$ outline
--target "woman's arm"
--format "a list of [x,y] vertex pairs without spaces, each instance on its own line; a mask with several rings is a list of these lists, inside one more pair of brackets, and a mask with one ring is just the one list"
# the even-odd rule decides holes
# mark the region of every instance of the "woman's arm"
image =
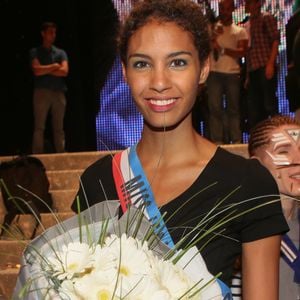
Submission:
[[243,294],[243,300],[277,300],[278,298],[279,265],[280,249],[280,243],[281,239],[280,235],[276,235],[251,242],[243,243],[242,260],[242,276],[243,280],[242,284]]

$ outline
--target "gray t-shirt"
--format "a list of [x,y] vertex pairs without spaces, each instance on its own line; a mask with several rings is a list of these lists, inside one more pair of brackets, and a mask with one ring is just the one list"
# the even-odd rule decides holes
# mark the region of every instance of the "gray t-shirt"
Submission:
[[[41,47],[34,48],[30,50],[30,61],[37,57],[41,65],[47,65],[55,63],[60,63],[64,61],[68,61],[67,55],[65,51],[54,46],[49,49],[39,46]],[[67,90],[67,87],[64,78],[59,76],[55,76],[47,74],[48,75],[36,76],[34,78],[34,88],[44,88],[52,90],[65,91]]]

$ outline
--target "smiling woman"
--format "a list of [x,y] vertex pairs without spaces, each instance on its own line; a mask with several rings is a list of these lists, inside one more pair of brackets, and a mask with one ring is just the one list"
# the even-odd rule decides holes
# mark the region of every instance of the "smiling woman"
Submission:
[[[199,5],[187,0],[147,0],[139,3],[134,7],[124,25],[120,38],[120,50],[124,75],[130,88],[136,105],[143,115],[144,123],[141,140],[136,145],[122,152],[105,157],[90,166],[81,177],[81,187],[78,193],[81,209],[98,202],[110,199],[120,199],[123,212],[131,205],[145,205],[145,215],[153,222],[159,222],[162,241],[172,247],[184,237],[185,244],[189,246],[195,244],[201,252],[209,271],[214,275],[222,273],[220,279],[228,285],[231,281],[235,259],[242,254],[243,273],[243,299],[277,299],[277,293],[280,234],[288,230],[277,195],[279,194],[276,183],[267,170],[254,160],[248,160],[230,153],[216,146],[201,136],[193,129],[191,113],[200,83],[205,82],[209,69],[207,62],[210,48],[208,25]],[[230,291],[221,283],[224,298],[231,299]],[[258,209],[245,214],[246,211],[259,206]],[[77,212],[77,201],[73,205],[73,209]],[[210,229],[218,223],[217,230]]]
[[[131,89],[132,94],[137,106],[144,117],[147,124],[155,128],[167,128],[177,126],[183,128],[186,122],[190,123],[190,112],[195,101],[198,86],[201,79],[201,69],[197,50],[194,45],[192,37],[174,23],[169,22],[162,24],[154,20],[133,34],[127,51],[127,55],[124,67],[124,76]],[[202,68],[203,76],[207,76],[208,68]]]

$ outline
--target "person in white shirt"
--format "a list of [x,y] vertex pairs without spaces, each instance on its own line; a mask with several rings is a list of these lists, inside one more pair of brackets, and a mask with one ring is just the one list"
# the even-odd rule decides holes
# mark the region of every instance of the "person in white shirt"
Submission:
[[213,29],[212,48],[213,50],[210,59],[211,67],[209,76],[207,82],[208,94],[209,122],[210,136],[211,140],[217,144],[221,144],[225,143],[223,115],[224,108],[223,101],[223,94],[226,98],[226,110],[228,118],[229,128],[229,142],[234,143],[241,143],[240,114],[240,109],[239,105],[240,97],[240,68],[239,59],[245,55],[248,47],[248,34],[244,28],[236,25],[233,21],[232,14],[234,10],[234,0],[221,0],[219,4],[219,20]]

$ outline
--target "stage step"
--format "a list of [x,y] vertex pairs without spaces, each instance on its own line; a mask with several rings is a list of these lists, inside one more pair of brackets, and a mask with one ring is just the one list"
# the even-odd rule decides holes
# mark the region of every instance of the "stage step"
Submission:
[[0,299],[3,300],[7,300],[11,299],[12,295],[16,282],[19,271],[19,268],[13,267],[7,267],[9,268],[1,269],[0,270]]
[[[15,285],[19,270],[20,258],[24,249],[30,240],[19,238],[17,241],[12,239],[14,238],[7,234],[4,234],[4,239],[0,240],[0,299],[11,299],[12,292]],[[34,224],[32,216],[28,215],[22,215],[19,220],[19,222],[22,226],[24,231],[28,231],[27,235],[31,235],[32,231],[32,224]],[[56,224],[58,224],[52,214],[41,214],[42,223],[45,228],[46,229]],[[74,215],[73,213],[59,213],[58,218],[62,221]],[[39,235],[43,230],[42,226],[38,226],[37,230],[36,235]]]
[[71,206],[75,198],[77,193],[77,189],[66,189],[64,190],[54,190],[50,191],[52,196],[53,204],[53,210],[56,212],[70,212],[71,210]]
[[[25,234],[25,238],[17,231],[11,230],[11,234],[5,232],[0,240],[0,300],[1,298],[1,291],[5,298],[3,299],[10,299],[16,280],[18,273],[18,267],[20,263],[20,258],[24,249],[30,240],[27,239],[32,233],[34,224],[35,224],[33,216],[29,215],[20,215],[18,222]],[[36,234],[37,235],[41,234],[44,230],[58,223],[55,218],[51,213],[47,214],[41,214],[42,227],[40,224],[37,229]],[[56,215],[59,220],[62,221],[69,218],[75,214],[70,212],[66,212],[64,213],[57,213]],[[4,216],[0,214],[0,222],[2,223]]]
[[20,264],[20,258],[24,249],[28,243],[30,241],[28,240],[0,240],[0,269],[3,270],[7,268],[15,267]]
[[[43,154],[31,155],[40,159],[43,163],[48,171],[53,170],[61,170],[80,169],[84,169],[90,165],[97,160],[107,155],[112,155],[117,151],[92,151],[90,152],[67,152],[63,153]],[[245,157],[249,157],[248,156],[247,144],[230,144],[228,145],[221,145],[221,147],[226,149],[231,152]],[[9,161],[17,156],[0,156],[0,162]]]
[[47,175],[50,185],[50,191],[62,190],[71,189],[78,189],[80,180],[80,176],[84,170],[82,169],[69,169],[67,170],[55,170],[47,171]]
[[[70,212],[71,210],[71,205],[76,196],[78,190],[76,189],[62,189],[60,190],[50,190],[51,196],[52,196],[53,204],[52,208],[54,212]],[[4,214],[6,210],[4,206],[1,193],[0,194],[0,214]]]
[[[16,216],[12,223],[13,226],[9,232],[7,232],[4,230],[1,238],[7,240],[26,239],[31,237],[36,224],[36,220],[34,216],[29,214],[20,215]],[[54,214],[50,213],[40,213],[41,220],[41,224],[39,224],[36,231],[36,235],[38,235],[48,228],[52,226],[57,224],[57,222],[65,220],[73,216],[75,212],[59,212]],[[0,224],[3,224],[4,219],[4,215],[0,213]],[[3,240],[0,240],[0,253],[2,253],[1,242]],[[20,229],[23,233],[21,235]]]
[[[42,154],[30,155],[40,159],[43,163],[45,167],[48,171],[55,170],[61,170],[80,169],[84,169],[91,164],[100,158],[106,155],[114,153],[112,152],[108,152],[102,151],[104,152],[93,151],[95,152],[71,152],[47,154]],[[9,161],[17,156],[5,156],[0,158],[0,162]]]

